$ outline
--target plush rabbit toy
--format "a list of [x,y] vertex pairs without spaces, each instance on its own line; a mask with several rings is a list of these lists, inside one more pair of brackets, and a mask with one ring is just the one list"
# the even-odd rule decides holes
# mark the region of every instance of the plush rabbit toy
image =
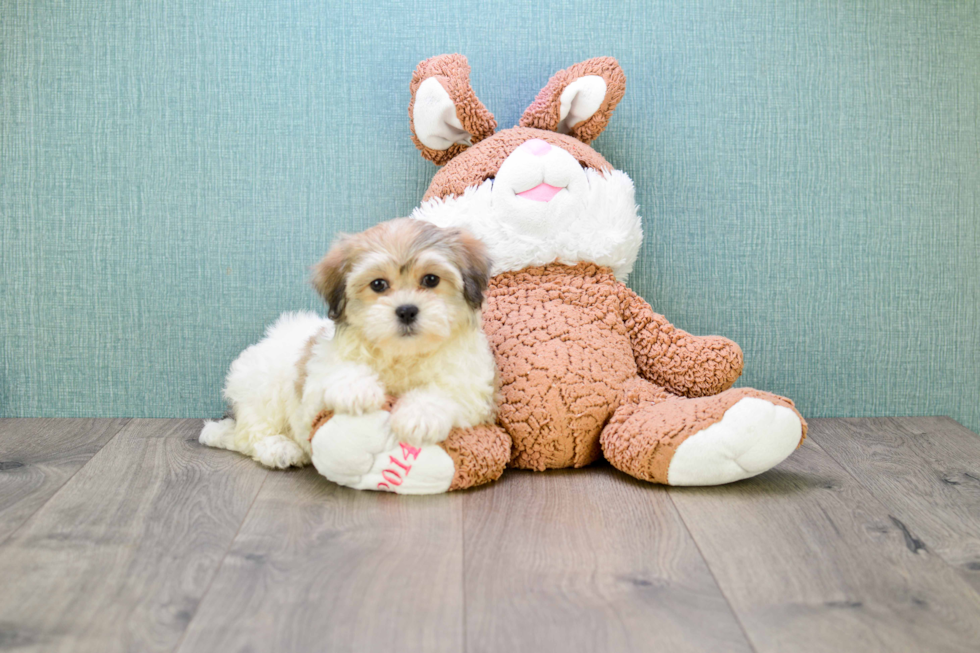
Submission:
[[385,412],[358,417],[338,415],[317,426],[312,437],[313,462],[327,478],[353,487],[425,494],[470,487],[499,478],[506,466],[538,470],[585,466],[604,456],[615,467],[641,480],[670,485],[720,485],[760,474],[784,460],[805,438],[806,424],[789,399],[749,388],[729,389],[742,371],[742,352],[736,343],[720,336],[693,336],[673,326],[623,283],[634,265],[642,234],[631,180],[588,145],[605,127],[625,90],[625,76],[614,58],[594,58],[556,73],[514,127],[495,133],[496,121],[472,92],[465,56],[443,55],[421,62],[412,76],[410,114],[414,142],[425,158],[441,165],[413,217],[436,225],[464,227],[487,244],[495,265],[482,317],[499,369],[502,390],[497,424],[453,431],[444,443],[416,449],[395,443],[387,429]]

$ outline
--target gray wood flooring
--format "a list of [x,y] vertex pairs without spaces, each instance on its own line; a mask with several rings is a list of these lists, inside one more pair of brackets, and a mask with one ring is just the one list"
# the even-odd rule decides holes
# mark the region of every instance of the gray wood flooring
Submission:
[[467,651],[471,652],[676,651],[980,651],[980,437],[948,418],[813,419],[810,440],[781,466],[759,477],[719,488],[666,488],[635,481],[606,465],[549,473],[509,471],[495,484],[473,491],[429,497],[402,497],[340,489],[311,470],[268,471],[242,456],[197,445],[200,420],[0,419],[0,650],[95,652]]

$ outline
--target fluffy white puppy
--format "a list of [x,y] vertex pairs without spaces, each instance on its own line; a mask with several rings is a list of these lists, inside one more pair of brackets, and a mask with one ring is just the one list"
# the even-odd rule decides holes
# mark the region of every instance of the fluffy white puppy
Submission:
[[469,427],[493,421],[495,407],[496,371],[493,355],[481,327],[481,307],[491,265],[483,243],[459,229],[443,229],[418,220],[404,218],[382,223],[360,234],[342,236],[314,269],[313,285],[328,303],[330,321],[310,313],[286,313],[269,329],[263,340],[245,350],[232,364],[224,390],[232,417],[206,423],[199,439],[203,444],[238,451],[269,467],[279,468],[310,463],[309,434],[314,419],[323,410],[357,415],[380,410],[390,395],[397,399],[389,419],[390,430],[400,441],[417,446],[442,442],[453,427]]

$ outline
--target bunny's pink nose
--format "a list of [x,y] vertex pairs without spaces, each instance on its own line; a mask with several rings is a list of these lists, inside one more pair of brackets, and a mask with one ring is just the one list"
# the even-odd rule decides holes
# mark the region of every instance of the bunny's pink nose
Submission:
[[529,150],[532,155],[537,156],[542,156],[546,154],[551,150],[552,146],[543,140],[534,138],[527,141],[520,146]]

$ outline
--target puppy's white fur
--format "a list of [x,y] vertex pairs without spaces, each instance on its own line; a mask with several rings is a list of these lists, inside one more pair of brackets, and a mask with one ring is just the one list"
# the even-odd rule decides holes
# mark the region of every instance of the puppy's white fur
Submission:
[[285,313],[269,328],[260,342],[247,348],[232,364],[226,379],[224,394],[235,417],[206,422],[200,436],[201,444],[242,452],[269,467],[282,468],[309,463],[310,448],[305,436],[293,428],[294,418],[301,412],[302,403],[296,387],[301,368],[299,364],[307,342],[313,337],[330,338],[334,332],[333,322],[312,313]]
[[[235,416],[206,424],[199,438],[203,444],[238,451],[273,469],[310,463],[309,431],[315,416],[324,409],[357,415],[380,410],[388,394],[398,397],[388,423],[397,440],[418,446],[442,442],[453,427],[469,427],[492,421],[495,407],[496,371],[493,355],[482,329],[479,305],[491,265],[480,242],[455,230],[442,230],[416,220],[400,219],[344,239],[320,262],[314,283],[330,304],[335,322],[311,313],[286,313],[268,330],[263,340],[245,350],[231,366],[223,393]],[[409,303],[419,308],[417,319],[408,327],[397,319],[394,309]],[[426,288],[418,281],[429,273],[441,278],[436,288]],[[384,278],[389,287],[381,294],[370,289],[371,280]]]

